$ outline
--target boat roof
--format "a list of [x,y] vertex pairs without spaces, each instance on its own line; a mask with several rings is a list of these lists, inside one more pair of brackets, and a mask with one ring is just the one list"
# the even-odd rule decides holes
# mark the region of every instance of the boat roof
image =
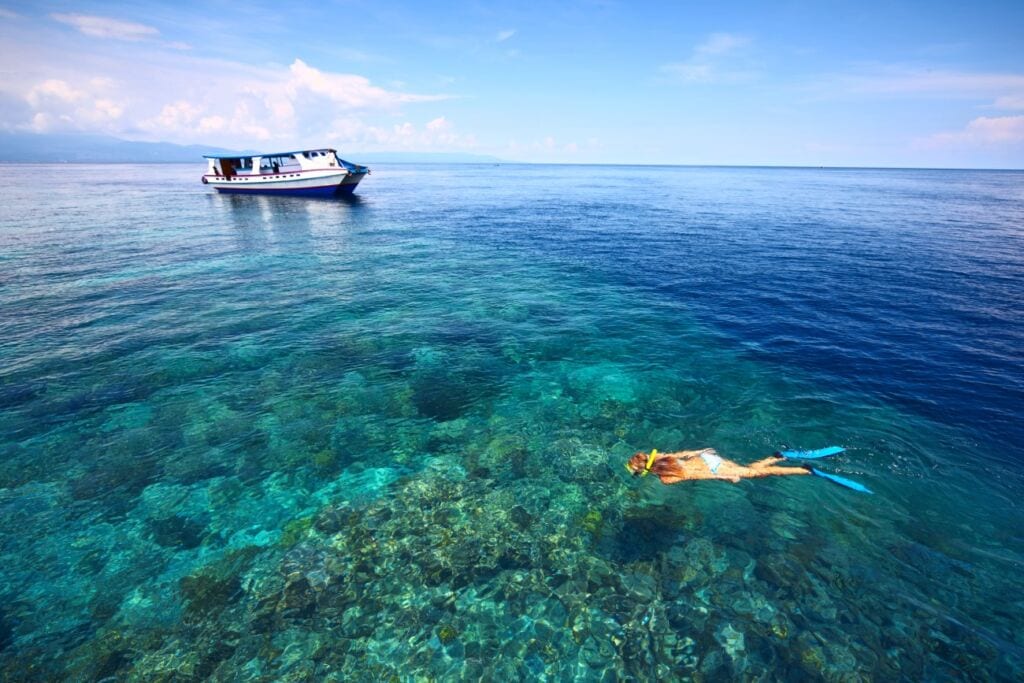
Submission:
[[283,152],[246,154],[229,154],[203,155],[204,158],[213,159],[238,159],[243,158],[266,157],[284,156],[312,152],[331,152],[336,153],[336,150],[329,148],[311,148],[313,149],[298,150]]

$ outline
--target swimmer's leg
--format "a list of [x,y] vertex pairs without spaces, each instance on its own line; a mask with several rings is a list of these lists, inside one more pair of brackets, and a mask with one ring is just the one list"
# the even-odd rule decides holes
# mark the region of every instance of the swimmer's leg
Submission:
[[810,475],[810,471],[801,467],[788,467],[765,465],[758,467],[752,467],[748,468],[748,472],[741,476],[751,478],[775,476]]
[[763,459],[750,464],[749,467],[754,469],[772,465],[774,465],[786,459],[780,456],[773,455]]

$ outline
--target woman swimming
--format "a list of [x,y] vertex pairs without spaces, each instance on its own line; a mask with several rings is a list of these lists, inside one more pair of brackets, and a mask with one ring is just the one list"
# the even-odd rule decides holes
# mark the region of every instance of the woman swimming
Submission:
[[694,480],[719,479],[737,483],[744,478],[754,478],[770,476],[809,475],[812,471],[799,467],[781,467],[777,465],[786,459],[782,454],[776,454],[748,465],[742,465],[723,458],[711,447],[700,450],[683,451],[668,453],[658,453],[656,449],[648,453],[638,452],[630,458],[626,465],[627,469],[635,476],[642,476],[649,472],[654,474],[665,484],[674,484],[681,481]]
[[781,451],[749,465],[742,465],[723,458],[712,448],[659,454],[655,448],[650,453],[636,452],[625,464],[627,470],[634,476],[643,476],[653,472],[663,484],[674,484],[682,481],[716,479],[737,483],[742,479],[772,476],[811,475],[822,477],[842,486],[865,493],[873,493],[866,486],[840,476],[823,472],[805,463],[798,467],[784,467],[778,465],[785,460],[814,460],[842,453],[845,448],[834,446],[813,450]]

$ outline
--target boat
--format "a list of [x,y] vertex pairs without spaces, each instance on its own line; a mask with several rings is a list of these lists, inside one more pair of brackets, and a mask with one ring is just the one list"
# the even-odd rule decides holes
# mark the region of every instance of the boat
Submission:
[[202,177],[202,183],[212,187],[221,193],[290,195],[296,196],[327,197],[352,194],[360,181],[370,173],[370,168],[342,160],[334,149],[318,149],[250,155],[204,155],[207,162],[207,171]]

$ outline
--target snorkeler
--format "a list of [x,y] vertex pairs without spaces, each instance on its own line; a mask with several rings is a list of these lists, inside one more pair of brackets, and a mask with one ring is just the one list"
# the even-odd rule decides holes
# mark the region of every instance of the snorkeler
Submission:
[[645,476],[649,473],[655,474],[664,485],[674,484],[682,481],[716,479],[738,483],[741,479],[774,476],[813,475],[820,476],[843,486],[867,493],[872,492],[859,483],[818,470],[806,464],[800,467],[787,467],[779,465],[786,460],[812,460],[838,454],[844,451],[840,446],[808,451],[781,451],[749,465],[742,465],[721,457],[713,448],[659,454],[655,448],[649,453],[637,452],[626,463],[626,469],[634,476]]

